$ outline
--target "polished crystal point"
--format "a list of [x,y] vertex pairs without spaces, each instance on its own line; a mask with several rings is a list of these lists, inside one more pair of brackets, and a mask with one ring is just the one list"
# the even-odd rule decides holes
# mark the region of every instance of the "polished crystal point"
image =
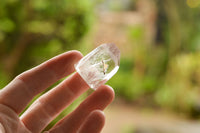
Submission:
[[82,58],[75,66],[75,68],[80,75],[91,88],[96,89],[101,85],[105,83],[117,72],[119,68],[120,52],[118,48],[117,48],[115,44],[103,44],[98,47]]

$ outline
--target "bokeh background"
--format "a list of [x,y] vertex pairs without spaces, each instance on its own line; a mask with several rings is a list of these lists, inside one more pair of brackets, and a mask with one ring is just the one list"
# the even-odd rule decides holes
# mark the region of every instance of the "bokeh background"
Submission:
[[[105,111],[107,121],[103,133],[200,133],[200,1],[196,0],[72,0],[53,0],[0,0],[0,88],[2,88],[8,83],[17,75],[47,60],[56,55],[73,49],[81,51],[85,55],[94,48],[103,43],[115,43],[121,51],[121,55],[120,68],[117,74],[107,83],[113,87],[116,93],[115,101]],[[76,107],[91,91],[83,95],[53,121],[47,128],[48,129],[58,120]],[[46,90],[47,91],[60,82],[60,81]],[[41,92],[35,99],[41,95]]]

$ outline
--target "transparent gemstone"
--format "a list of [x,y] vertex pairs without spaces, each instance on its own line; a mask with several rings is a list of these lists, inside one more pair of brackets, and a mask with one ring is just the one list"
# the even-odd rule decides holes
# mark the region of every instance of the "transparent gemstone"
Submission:
[[96,89],[101,85],[105,83],[117,72],[119,68],[120,52],[118,48],[117,48],[115,44],[103,44],[98,47],[82,58],[75,66],[75,68],[80,75],[86,82],[91,88]]

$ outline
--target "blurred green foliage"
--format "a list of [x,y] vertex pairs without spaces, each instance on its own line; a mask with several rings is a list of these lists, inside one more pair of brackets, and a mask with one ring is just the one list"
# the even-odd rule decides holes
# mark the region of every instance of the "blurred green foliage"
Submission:
[[45,60],[58,54],[64,52],[68,50],[77,48],[78,43],[81,38],[87,33],[92,21],[92,16],[93,4],[88,0],[82,0],[84,1],[76,0],[71,1],[69,0],[54,1],[40,0],[31,0],[27,1],[13,0],[2,0],[0,6],[0,55],[1,67],[0,72],[1,81],[4,81],[1,86],[2,87],[7,83],[4,79],[8,79],[8,81],[18,74]]
[[157,31],[156,38],[153,43],[149,44],[147,43],[145,33],[145,25],[139,24],[128,28],[127,36],[129,37],[132,49],[132,55],[129,57],[122,55],[119,72],[108,82],[116,89],[116,94],[130,101],[138,102],[144,105],[151,105],[174,109],[176,111],[185,113],[196,118],[200,115],[200,110],[199,112],[200,105],[199,101],[200,93],[199,89],[200,85],[199,77],[200,75],[199,71],[200,65],[199,61],[200,47],[200,16],[199,18],[200,7],[190,8],[187,2],[181,2],[177,0],[152,0],[155,4],[157,8],[157,14],[156,29]]

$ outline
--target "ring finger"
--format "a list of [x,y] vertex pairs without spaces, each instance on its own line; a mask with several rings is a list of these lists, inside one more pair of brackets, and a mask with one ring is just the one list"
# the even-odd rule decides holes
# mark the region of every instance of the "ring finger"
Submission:
[[91,112],[95,110],[102,110],[111,103],[114,97],[114,92],[112,88],[104,85],[100,87],[93,93],[82,102],[73,112],[58,122],[50,131],[50,133],[59,133],[68,132],[73,133],[77,132],[77,131],[83,123],[84,121]]

